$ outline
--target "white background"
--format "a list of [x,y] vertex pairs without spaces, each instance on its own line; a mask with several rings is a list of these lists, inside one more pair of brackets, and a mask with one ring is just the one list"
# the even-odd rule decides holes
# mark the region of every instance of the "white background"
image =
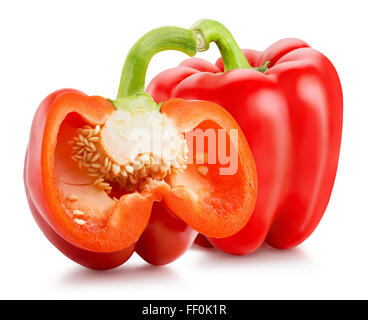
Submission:
[[[368,56],[368,25],[366,1],[303,1],[183,1],[2,1],[0,5],[0,83],[1,177],[3,182],[0,186],[1,205],[0,214],[0,298],[33,298],[160,299],[170,298],[187,299],[330,298],[368,298],[368,208],[367,179],[368,153],[367,146],[368,98],[367,64]],[[313,235],[297,249],[281,251],[265,246],[252,255],[237,257],[197,248],[193,248],[178,260],[166,267],[155,267],[148,265],[135,255],[123,266],[107,272],[98,272],[85,269],[66,258],[47,241],[33,220],[26,201],[22,180],[23,160],[32,118],[40,101],[52,91],[65,87],[76,88],[88,94],[115,98],[123,62],[131,45],[144,33],[154,28],[166,25],[188,27],[200,18],[209,18],[221,21],[232,31],[240,46],[262,50],[278,39],[286,37],[299,37],[329,57],[338,70],[344,93],[344,124],[341,157],[336,181],[330,203],[322,221]],[[151,62],[147,81],[160,71],[176,65],[186,57],[177,51],[158,54]],[[219,57],[216,48],[212,46],[209,52],[197,55],[213,62]]]

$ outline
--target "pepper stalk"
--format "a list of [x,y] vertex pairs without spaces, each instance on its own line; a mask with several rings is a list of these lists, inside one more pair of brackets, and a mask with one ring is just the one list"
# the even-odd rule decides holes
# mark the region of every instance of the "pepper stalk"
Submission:
[[[162,27],[151,31],[147,33],[138,40],[130,50],[125,61],[121,76],[117,97],[113,102],[114,106],[118,109],[132,109],[159,110],[160,108],[145,91],[145,80],[148,67],[150,61],[155,54],[165,50],[173,50],[180,51],[192,57],[198,52],[202,52],[208,50],[210,43],[214,42],[217,46],[220,52],[224,62],[225,71],[243,68],[252,68],[238,45],[229,30],[219,22],[213,20],[203,19],[194,24],[190,29],[185,29],[177,27]],[[261,72],[267,71],[267,64],[256,69]]]

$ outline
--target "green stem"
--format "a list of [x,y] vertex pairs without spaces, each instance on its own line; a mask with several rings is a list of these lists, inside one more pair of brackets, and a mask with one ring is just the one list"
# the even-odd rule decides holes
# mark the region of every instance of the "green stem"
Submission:
[[256,70],[262,73],[266,72],[267,71],[270,64],[270,61],[266,61],[264,64],[256,68],[253,68]]
[[215,42],[220,52],[223,59],[225,72],[233,69],[252,68],[245,57],[242,51],[227,28],[217,21],[204,19],[199,21],[192,26],[192,30],[200,31],[203,35],[206,41],[206,49],[208,49],[211,42]]
[[184,52],[190,56],[194,56],[198,50],[202,50],[197,46],[198,38],[196,31],[173,27],[162,27],[147,33],[136,42],[129,52],[123,68],[118,92],[117,96],[117,100],[122,98],[129,97],[141,94],[145,94],[145,79],[148,66],[151,59],[156,53],[165,50],[176,50]]
[[155,54],[164,50],[177,50],[185,53],[190,56],[194,56],[198,52],[207,50],[211,42],[215,42],[219,49],[223,59],[225,72],[230,70],[242,68],[252,68],[249,64],[242,51],[237,44],[229,31],[219,22],[212,20],[200,20],[190,29],[186,29],[175,27],[165,27],[159,28],[147,33],[136,42],[129,52],[123,68],[118,92],[116,100],[112,101],[117,108],[130,109],[144,108],[145,109],[158,109],[159,107],[145,91],[145,79],[148,66],[150,61]]

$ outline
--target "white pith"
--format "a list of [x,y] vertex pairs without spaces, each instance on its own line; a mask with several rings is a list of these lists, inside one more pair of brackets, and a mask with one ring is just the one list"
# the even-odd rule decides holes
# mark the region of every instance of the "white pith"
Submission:
[[86,168],[89,175],[96,178],[94,184],[110,194],[112,188],[109,182],[116,182],[127,191],[142,190],[150,180],[162,180],[174,171],[181,172],[186,169],[186,165],[188,149],[185,139],[175,128],[165,116],[158,111],[150,112],[137,112],[133,113],[117,110],[111,116],[102,127],[98,126],[94,127],[86,126],[77,130],[77,136],[70,141],[72,152],[72,159],[78,163],[80,168]]

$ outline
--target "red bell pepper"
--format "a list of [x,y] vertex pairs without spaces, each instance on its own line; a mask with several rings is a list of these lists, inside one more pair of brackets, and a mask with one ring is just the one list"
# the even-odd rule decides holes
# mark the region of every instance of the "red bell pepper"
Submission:
[[164,71],[154,78],[146,90],[158,103],[175,97],[187,99],[201,99],[214,102],[221,105],[232,114],[243,130],[255,159],[259,181],[259,192],[254,212],[248,224],[236,234],[224,239],[208,238],[212,245],[228,253],[241,255],[253,252],[265,241],[276,248],[293,248],[308,238],[318,225],[327,206],[333,186],[338,162],[342,130],[343,108],[342,90],[336,70],[326,57],[303,41],[295,39],[286,39],[278,41],[263,52],[251,50],[241,50],[227,29],[216,21],[203,20],[196,24],[192,29],[203,33],[207,41],[215,41],[222,56],[214,65],[202,59],[188,59],[175,68]]
[[[181,255],[192,243],[198,232],[213,237],[226,237],[239,231],[247,222],[254,208],[257,191],[257,177],[254,162],[246,140],[239,127],[229,113],[214,103],[201,101],[170,100],[158,106],[144,90],[146,70],[151,57],[156,53],[165,49],[180,50],[192,56],[203,44],[195,31],[171,27],[155,29],[141,38],[129,52],[123,69],[117,99],[113,101],[97,96],[88,96],[78,91],[70,89],[59,90],[49,95],[40,105],[34,117],[25,161],[24,174],[25,189],[33,216],[48,239],[64,254],[81,265],[97,269],[113,268],[125,262],[135,250],[144,260],[157,265],[168,263]],[[237,143],[236,158],[239,164],[238,169],[233,175],[220,175],[223,163],[206,164],[188,163],[187,158],[187,149],[193,153],[196,140],[186,141],[184,135],[187,130],[212,129],[225,131],[225,148]],[[153,134],[151,130],[171,129],[170,140],[161,139],[163,151],[175,151],[172,157],[157,153],[150,143]],[[148,129],[148,140],[135,129]],[[237,142],[231,136],[231,129],[239,130]]]

